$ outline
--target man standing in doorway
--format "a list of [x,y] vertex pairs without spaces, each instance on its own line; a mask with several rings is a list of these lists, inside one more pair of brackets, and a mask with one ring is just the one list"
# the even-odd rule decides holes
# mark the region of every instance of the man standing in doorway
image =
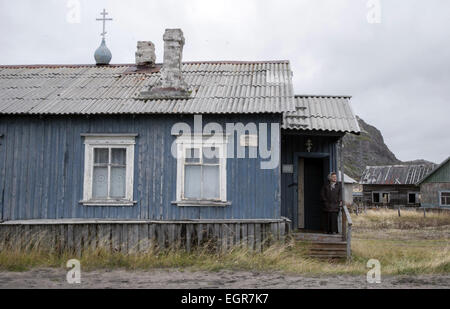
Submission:
[[324,185],[321,191],[321,199],[323,204],[324,220],[324,228],[326,233],[331,234],[338,234],[338,215],[340,208],[342,205],[341,184],[337,182],[337,177],[336,173],[332,173],[328,176],[329,184]]

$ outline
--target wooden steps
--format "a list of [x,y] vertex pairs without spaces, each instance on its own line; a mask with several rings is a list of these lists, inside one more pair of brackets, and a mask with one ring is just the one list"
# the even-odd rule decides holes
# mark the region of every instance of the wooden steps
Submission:
[[298,233],[293,233],[294,239],[300,241],[304,241],[310,244],[309,251],[309,256],[313,258],[328,259],[343,259],[347,258],[347,242],[343,240],[342,234],[335,234],[307,233]]
[[311,242],[311,244],[309,256],[317,258],[327,258],[325,259],[334,258],[347,258],[347,243],[342,241],[338,242]]
[[338,234],[330,234],[310,233],[294,233],[294,235],[295,239],[300,241],[325,242],[337,242],[342,241],[342,235]]

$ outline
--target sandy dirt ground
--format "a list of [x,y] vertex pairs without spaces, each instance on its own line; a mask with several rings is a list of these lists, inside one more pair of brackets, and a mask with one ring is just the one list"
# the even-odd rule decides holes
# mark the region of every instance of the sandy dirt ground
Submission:
[[205,272],[201,271],[196,272],[177,270],[128,271],[124,270],[81,272],[81,284],[68,284],[66,280],[67,272],[63,269],[36,269],[25,272],[0,272],[0,288],[4,289],[13,288],[36,288],[57,289],[62,288],[89,289],[98,288],[103,289],[107,288],[118,289],[138,289],[145,288],[156,289],[216,289],[220,288],[235,289],[306,289],[317,288],[321,289],[332,288],[344,289],[353,288],[362,289],[385,288],[404,289],[419,288],[432,289],[441,288],[450,289],[450,275],[381,277],[381,284],[368,284],[365,276],[332,276],[314,277],[308,276],[286,275],[279,273],[263,273],[236,271]]

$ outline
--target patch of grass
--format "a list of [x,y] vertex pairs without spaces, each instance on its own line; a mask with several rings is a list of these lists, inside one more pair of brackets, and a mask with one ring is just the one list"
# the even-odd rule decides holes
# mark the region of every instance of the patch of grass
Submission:
[[390,240],[374,239],[370,240],[364,239],[355,239],[352,245],[353,254],[361,259],[361,261],[366,261],[370,259],[378,259],[382,267],[382,273],[396,275],[405,274],[430,274],[449,273],[443,265],[450,263],[450,253],[448,243],[443,247],[439,242],[435,245],[423,244],[419,242],[415,243],[407,244],[400,240]]
[[398,216],[397,210],[370,210],[365,214],[352,217],[353,223],[354,239],[352,243],[353,254],[364,259],[374,258],[379,260],[384,274],[401,275],[434,274],[450,273],[448,264],[450,263],[450,212],[427,213],[425,218],[422,213],[411,210],[401,210],[401,217]]
[[[188,253],[184,251],[172,249],[163,252],[151,251],[145,253],[133,254],[112,253],[104,250],[86,251],[79,259],[84,270],[105,269],[114,269],[118,268],[130,270],[142,270],[168,268],[174,268],[190,270],[216,271],[223,270],[270,271],[280,271],[288,273],[306,274],[339,273],[358,272],[358,268],[362,271],[361,265],[354,265],[343,262],[328,262],[307,258],[307,244],[291,240],[286,244],[274,244],[260,254],[244,248],[234,248],[226,252],[214,253],[207,248],[200,248]],[[0,251],[0,271],[25,271],[35,267],[65,267],[65,263],[75,256],[65,253],[61,254],[51,253],[45,250],[30,249],[32,250],[8,251]]]
[[[79,259],[83,270],[108,269],[147,270],[151,269],[172,268],[187,270],[217,271],[222,270],[238,270],[262,272],[278,271],[291,274],[316,275],[365,275],[368,270],[365,265],[369,259],[379,259],[384,275],[450,274],[450,254],[449,249],[450,213],[428,214],[426,219],[419,213],[402,211],[402,217],[398,218],[397,211],[369,211],[365,215],[353,216],[354,228],[352,247],[353,260],[349,261],[332,261],[312,259],[307,256],[308,244],[290,239],[285,244],[275,243],[261,253],[257,253],[243,248],[233,248],[226,252],[215,253],[207,246],[196,249],[189,253],[181,250],[173,249],[160,252],[153,250],[143,253],[130,254],[114,253],[100,249],[85,252]],[[1,250],[0,255],[0,271],[24,271],[38,267],[51,267],[64,268],[67,261],[75,256],[66,252],[57,254],[49,250],[29,246],[23,250]]]
[[428,212],[425,218],[422,212],[419,212],[415,210],[401,210],[401,217],[398,216],[397,210],[386,210],[368,210],[366,214],[359,216],[353,216],[352,218],[356,227],[360,229],[378,230],[389,229],[395,229],[408,230],[421,229],[429,227],[434,228],[449,226],[450,224],[450,211],[436,212]]
[[39,267],[63,267],[64,265],[63,260],[68,256],[54,254],[44,250],[32,249],[30,250],[2,250],[0,253],[0,270],[3,270],[19,272],[26,271],[32,268]]

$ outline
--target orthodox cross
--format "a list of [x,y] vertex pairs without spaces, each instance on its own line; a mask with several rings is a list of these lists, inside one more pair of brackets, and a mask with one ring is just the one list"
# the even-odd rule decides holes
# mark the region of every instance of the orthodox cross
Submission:
[[108,33],[105,31],[105,27],[106,21],[111,21],[114,19],[110,18],[106,18],[106,14],[107,16],[108,14],[105,9],[102,10],[104,11],[99,14],[103,15],[103,18],[98,18],[95,20],[99,21],[103,21],[103,33],[102,31],[101,36],[103,36],[103,39],[105,39],[105,35]]

